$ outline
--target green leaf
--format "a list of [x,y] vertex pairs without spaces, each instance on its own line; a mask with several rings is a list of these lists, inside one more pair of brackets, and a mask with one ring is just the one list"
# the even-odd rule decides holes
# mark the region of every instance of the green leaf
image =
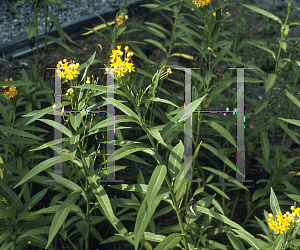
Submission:
[[277,75],[272,73],[273,74],[268,74],[268,77],[265,83],[265,88],[267,94],[268,92],[272,87],[273,89],[273,86],[277,77]]
[[255,108],[254,115],[254,116],[256,115],[266,108],[268,104],[268,101],[267,100],[263,100],[259,102]]
[[74,130],[78,130],[77,129],[79,126],[81,122],[82,116],[81,117],[81,112],[72,114],[72,111],[70,114],[70,120],[71,124],[74,129]]
[[230,43],[223,48],[222,49],[217,55],[217,56],[212,62],[211,66],[211,70],[213,70],[217,65],[220,60],[220,59],[224,58],[227,54],[231,47],[232,43]]
[[270,237],[270,231],[269,229],[264,222],[255,216],[254,216],[258,223],[258,224],[263,231],[266,236]]
[[237,167],[224,155],[219,151],[221,150],[218,150],[210,145],[205,143],[203,143],[200,145],[204,147],[210,151],[225,163],[231,168],[235,171],[237,171]]
[[157,165],[154,171],[148,184],[148,186],[146,196],[148,207],[151,208],[151,205],[161,187],[167,172],[166,166],[164,165]]
[[290,119],[286,119],[277,117],[280,119],[291,124],[298,126],[300,126],[300,120]]
[[107,127],[110,125],[112,125],[124,122],[133,122],[139,124],[138,120],[137,120],[134,118],[130,117],[126,115],[116,115],[114,121],[107,122],[107,119],[104,120],[98,123],[88,131],[91,132],[97,129],[99,129]]
[[270,205],[272,212],[274,216],[278,214],[278,211],[281,211],[277,198],[274,192],[272,186],[271,188],[270,201]]
[[269,160],[270,152],[269,141],[267,135],[265,131],[261,131],[260,134],[261,142],[261,146],[264,158],[267,163]]
[[158,129],[153,128],[149,130],[150,133],[158,142],[166,147],[168,147],[164,140],[161,136],[160,131],[159,133]]
[[47,248],[50,244],[60,228],[64,222],[68,215],[71,210],[71,205],[74,205],[78,199],[80,195],[80,192],[75,191],[68,195],[64,202],[59,206],[59,208],[54,217],[50,227],[48,241],[46,247]]
[[110,222],[115,229],[130,243],[133,245],[134,243],[131,237],[127,236],[124,234],[128,235],[128,231],[126,229],[116,216],[115,216],[111,205],[110,200],[104,189],[102,185],[98,185],[95,179],[91,178],[89,178],[89,182],[94,193],[100,205],[101,209],[106,217]]
[[0,209],[0,219],[5,218],[12,218],[12,214],[8,211],[4,210],[1,208]]
[[46,188],[42,190],[36,194],[22,206],[21,211],[23,212],[27,212],[25,211],[29,210],[35,206],[44,196],[48,190],[50,188]]
[[244,229],[238,224],[232,221],[225,216],[216,212],[213,211],[207,208],[206,208],[199,206],[195,206],[195,210],[196,210],[203,213],[213,217],[228,225],[233,227],[234,228],[238,229],[248,235],[254,237]]
[[[171,119],[163,128],[161,132],[161,136],[164,138],[166,138],[180,123],[182,121],[188,118],[199,106],[203,100],[207,95],[206,93],[204,96],[196,100],[185,107],[185,109],[179,108],[178,111],[181,109],[182,109],[178,114]],[[186,109],[189,109],[190,113],[187,113]]]
[[251,10],[261,14],[265,16],[278,22],[282,25],[282,22],[280,18],[269,12],[256,7],[249,5],[243,4],[241,4],[245,7],[250,9]]
[[51,158],[40,163],[28,172],[17,184],[14,188],[15,188],[24,183],[39,173],[58,163],[66,161],[71,160],[71,156],[68,154],[62,154],[62,158],[59,156]]
[[191,39],[186,37],[180,37],[180,39],[184,40],[186,42],[186,46],[194,47],[205,59],[207,61],[206,55],[204,53],[203,49],[199,44],[195,42]]
[[271,54],[274,60],[276,59],[275,53],[271,50],[265,47],[260,45],[253,42],[247,41],[247,43],[257,47],[258,48],[259,48]]
[[152,216],[160,202],[166,194],[167,193],[162,193],[153,200],[152,204],[149,205],[150,207],[147,206],[147,199],[144,199],[139,210],[136,218],[136,222],[134,230],[134,242],[135,250],[137,250],[140,240],[150,221]]
[[113,154],[109,156],[107,160],[112,160],[110,159],[114,157],[115,161],[116,161],[126,156],[135,152],[142,151],[151,155],[154,155],[155,153],[151,148],[149,145],[140,143],[135,143],[127,145],[126,145],[119,149],[115,151],[115,157]]
[[213,173],[218,175],[223,178],[227,180],[233,181],[236,185],[246,190],[248,190],[243,184],[237,181],[232,177],[221,171],[208,167],[202,167],[202,168],[207,170]]
[[148,185],[144,184],[123,184],[119,185],[108,185],[109,187],[120,190],[124,191],[128,191],[141,193],[146,194]]
[[0,139],[0,145],[3,144],[13,144],[17,145],[24,144],[30,144],[32,145],[37,143],[39,142],[35,139],[30,139],[15,137],[9,137],[11,138]]
[[140,5],[142,6],[153,9],[155,11],[157,11],[161,9],[165,9],[166,11],[167,7],[168,7],[172,5],[176,4],[180,2],[179,0],[168,0],[170,1],[166,1],[163,3],[155,5],[156,4],[150,4]]
[[178,108],[180,107],[170,101],[156,97],[150,97],[152,98],[144,99],[142,100],[141,104],[148,102],[152,102],[152,101],[156,102],[160,102],[164,103],[169,104],[176,107],[177,108]]
[[44,149],[52,146],[61,142],[68,141],[70,141],[70,138],[61,138],[63,139],[59,139],[48,142],[34,149],[28,150],[30,151],[34,151]]
[[178,144],[172,149],[169,156],[168,165],[168,169],[170,176],[172,180],[177,176],[180,171],[181,166],[183,158],[184,148],[184,146],[181,140],[180,140]]
[[215,130],[219,133],[226,139],[235,147],[237,146],[236,142],[229,132],[227,130],[217,123],[213,121],[203,121],[205,122],[209,125]]
[[38,27],[38,23],[34,21],[33,21],[29,23],[28,30],[28,39],[30,40],[32,37],[36,32]]
[[285,89],[281,89],[282,92],[292,101],[293,101],[296,106],[300,108],[300,101],[288,91]]
[[179,233],[174,233],[169,235],[161,242],[160,242],[154,250],[173,250],[177,245],[180,242],[181,238],[181,234]]
[[214,185],[210,184],[207,184],[207,186],[211,188],[216,192],[218,193],[225,198],[229,200],[231,200],[222,190],[218,188]]
[[226,230],[226,234],[230,241],[232,245],[235,250],[246,250],[246,249],[240,240],[233,233],[229,231],[227,232]]
[[0,130],[4,132],[6,132],[10,134],[26,137],[38,140],[44,140],[34,135],[24,131],[18,130],[20,129],[16,129],[6,126],[0,125]]
[[245,240],[253,247],[258,250],[259,250],[263,249],[259,242],[258,243],[258,239],[255,238],[255,237],[248,233],[243,230],[244,231],[233,229],[231,230],[235,232],[240,235],[239,236]]
[[62,28],[56,16],[54,15],[50,12],[49,13],[49,14],[53,22],[53,23],[57,30],[60,36],[63,40],[65,42],[66,42],[63,29]]
[[[84,82],[85,84],[85,80],[88,69],[95,59],[96,54],[96,50],[93,55],[89,58],[86,64],[85,72],[84,73],[80,82]],[[80,97],[81,99],[81,96]]]
[[164,46],[160,43],[152,39],[144,39],[144,41],[150,43],[154,45],[160,49],[167,55],[167,52]]
[[72,136],[72,134],[70,130],[68,129],[63,125],[59,123],[52,120],[44,119],[38,119],[41,121],[53,127],[53,128],[60,129],[60,125],[62,130],[61,131],[66,135],[71,138]]
[[75,53],[70,47],[60,40],[54,37],[48,35],[44,35],[39,37],[42,38],[53,41],[65,49],[71,52]]
[[[129,108],[123,104],[119,101],[115,99],[114,100],[114,106],[121,110],[124,113],[129,116],[135,118],[139,123],[140,121],[140,120],[139,116],[135,113]],[[105,98],[104,96],[103,99],[107,100],[106,96]]]
[[259,189],[255,190],[255,191],[252,196],[252,202],[253,202],[262,196],[266,194],[264,193],[268,192],[264,189]]
[[77,151],[80,138],[80,134],[75,134],[77,135],[72,135],[70,142],[70,151],[71,159],[73,162]]
[[27,125],[38,119],[46,114],[53,114],[54,112],[54,108],[52,107],[48,107],[42,110],[37,111],[34,116],[35,117],[33,117],[25,124]]

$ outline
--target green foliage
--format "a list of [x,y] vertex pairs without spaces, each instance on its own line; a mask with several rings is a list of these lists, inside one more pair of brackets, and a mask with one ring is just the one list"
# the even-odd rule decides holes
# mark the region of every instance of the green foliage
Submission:
[[[233,4],[220,1],[214,7],[210,4],[198,8],[191,0],[170,0],[163,3],[157,0],[143,6],[158,13],[172,24],[172,29],[168,29],[157,23],[149,22],[142,24],[127,21],[120,25],[117,20],[121,13],[127,14],[126,1],[113,22],[107,23],[100,15],[102,30],[88,29],[109,41],[109,51],[105,63],[109,65],[111,53],[115,46],[127,43],[139,59],[134,66],[136,70],[117,77],[112,71],[106,73],[115,76],[114,103],[116,111],[115,120],[110,120],[105,114],[93,115],[85,111],[105,107],[108,101],[105,74],[96,79],[89,77],[89,66],[102,62],[96,59],[96,52],[76,69],[82,73],[80,80],[78,75],[63,80],[70,84],[70,90],[62,96],[62,110],[72,109],[79,112],[62,112],[63,123],[54,122],[53,111],[61,112],[61,108],[53,104],[53,93],[39,75],[36,59],[33,76],[29,76],[22,69],[22,80],[10,81],[0,81],[0,86],[14,86],[18,88],[18,94],[10,100],[0,94],[0,218],[3,222],[4,232],[0,237],[0,249],[27,249],[29,245],[53,250],[58,236],[72,245],[72,249],[91,249],[91,243],[104,248],[106,244],[126,241],[135,249],[186,249],[295,249],[299,247],[298,231],[300,224],[290,224],[290,228],[277,235],[271,227],[269,212],[278,215],[280,210],[300,202],[299,184],[295,183],[299,171],[289,171],[300,157],[288,158],[285,143],[286,135],[299,146],[299,121],[291,111],[300,107],[300,101],[295,92],[299,77],[300,62],[292,56],[299,40],[290,48],[289,27],[300,24],[288,22],[293,0],[286,0],[288,11],[285,21],[269,12],[250,5],[243,1],[235,18],[225,13],[225,9],[237,7]],[[228,70],[221,76],[217,75],[218,68],[225,64],[232,68],[245,67],[252,68],[256,76],[244,77],[245,86],[262,83],[268,98],[258,102],[245,95],[245,107],[253,106],[245,116],[245,174],[236,164],[237,146],[236,126],[238,121],[229,113],[220,116],[206,111],[225,110],[224,103],[232,110],[236,109],[238,93],[230,89],[233,83],[242,80],[232,76],[233,71]],[[192,84],[192,103],[184,105],[172,98],[166,80],[181,87],[185,86],[179,79],[172,79],[171,70],[185,71],[178,65],[168,65],[172,56],[190,60],[196,70],[191,70]],[[243,31],[247,29],[248,10],[266,17],[278,27],[281,35],[279,43],[269,44],[248,39]],[[50,1],[37,1],[32,6],[37,19],[28,24],[28,38],[38,37],[37,14],[43,7],[51,18],[63,41],[44,35],[45,40],[53,40],[65,49],[71,51],[66,44],[66,37],[56,17],[48,11],[48,5],[59,3]],[[122,171],[131,176],[126,163],[136,163],[140,171],[134,184],[108,184],[104,180],[109,177],[105,165],[113,160],[120,165],[113,168],[115,172]],[[114,142],[117,149],[113,155],[107,156],[104,132],[114,123],[117,138]],[[274,70],[266,72],[261,66],[252,64],[245,55],[269,56],[274,62]],[[192,120],[192,156],[187,156],[181,136],[190,116]],[[258,163],[262,177],[254,183],[242,183],[235,180],[236,174],[247,177],[254,162]],[[160,63],[152,62],[137,44],[155,47],[162,51],[163,59]],[[141,30],[149,32],[161,40],[126,41],[125,36]],[[50,132],[59,127],[64,136],[61,140],[53,140]],[[283,133],[281,145],[271,143],[274,131]],[[179,46],[186,46],[194,51],[193,55],[178,53]],[[288,110],[271,110],[270,106],[274,103],[289,106]],[[127,131],[137,131],[139,138],[127,139]],[[236,23],[235,32],[225,29],[229,22]],[[152,171],[151,175],[143,173],[141,163]],[[285,57],[281,56],[281,50],[292,53]],[[103,30],[111,32],[112,40],[104,34]],[[259,209],[266,206],[268,211],[264,210],[264,219]],[[294,72],[291,78],[284,69]],[[27,1],[17,1],[14,7]],[[257,229],[264,234],[254,235]],[[252,126],[257,120],[261,125]],[[57,183],[48,182],[52,177]]]

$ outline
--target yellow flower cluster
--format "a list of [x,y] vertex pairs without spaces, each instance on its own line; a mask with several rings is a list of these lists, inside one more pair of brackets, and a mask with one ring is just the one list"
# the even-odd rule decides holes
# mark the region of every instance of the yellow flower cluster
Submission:
[[[8,90],[9,91],[4,91],[4,93],[3,93],[5,97],[9,99],[15,96],[16,95],[17,95],[18,90],[17,92],[16,87],[12,86],[10,86]],[[1,88],[5,89],[9,86],[4,86]],[[13,81],[12,77],[11,79],[10,77],[9,81]],[[8,79],[5,79],[5,81],[8,81]]]
[[116,20],[117,20],[119,26],[122,26],[124,23],[124,19],[127,20],[128,18],[128,17],[126,14],[124,18],[124,13],[120,13],[122,14],[118,16]]
[[69,80],[71,80],[79,74],[80,74],[77,70],[79,66],[79,63],[75,63],[74,61],[67,62],[66,58],[65,60],[64,58],[63,62],[61,61],[58,62],[57,67],[58,68],[62,69],[61,70],[57,70],[58,76],[61,78],[65,78]]
[[211,4],[211,0],[193,0],[193,2],[196,6],[197,4],[197,7],[204,7],[206,5]]
[[300,209],[298,206],[295,210],[294,206],[291,206],[291,210],[295,212],[291,213],[287,211],[286,214],[282,215],[282,212],[280,211],[279,210],[277,216],[276,214],[277,220],[274,221],[272,218],[274,217],[272,213],[269,214],[270,219],[269,220],[268,219],[270,228],[273,229],[276,233],[277,234],[283,234],[283,233],[287,228],[287,230],[291,229],[289,227],[290,225],[292,229],[296,224],[300,223],[300,219],[295,220],[295,217],[299,217]]
[[[128,70],[131,74],[131,71],[135,71],[133,65],[133,63],[129,62],[131,56],[133,56],[133,52],[129,53],[126,53],[129,49],[128,45],[124,48],[125,52],[125,53],[122,52],[121,49],[121,45],[117,46],[117,50],[114,50],[112,51],[113,55],[109,57],[112,57],[113,58],[109,61],[111,62],[110,67],[112,68],[112,72],[117,73],[117,76],[124,76],[124,75]],[[126,54],[125,55],[125,58],[123,62],[122,58],[121,58],[123,54]]]

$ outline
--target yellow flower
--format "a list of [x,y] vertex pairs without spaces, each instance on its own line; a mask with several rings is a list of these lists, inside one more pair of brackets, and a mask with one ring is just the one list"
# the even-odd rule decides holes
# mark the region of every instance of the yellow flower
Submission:
[[230,16],[232,15],[228,12],[226,12],[227,17],[228,16]]
[[298,216],[299,216],[300,208],[298,207],[295,209],[292,205],[293,208],[290,209],[296,211],[294,213]]
[[172,74],[171,68],[168,68],[167,71],[168,74]]
[[57,73],[60,78],[65,78],[69,80],[73,79],[79,74],[80,74],[77,70],[79,67],[79,63],[75,63],[74,61],[67,62],[66,58],[65,60],[64,58],[63,62],[61,61],[58,62],[57,67],[60,70],[57,70]]
[[126,15],[125,14],[125,19],[128,20],[128,16]]
[[[133,52],[125,54],[125,57],[123,61],[121,57],[124,55],[123,51],[119,50],[121,49],[121,46],[119,44],[117,47],[117,50],[113,50],[112,53],[114,55],[111,55],[112,59],[110,60],[111,64],[110,63],[111,68],[113,68],[112,72],[116,73],[117,76],[124,76],[124,75],[128,70],[130,74],[132,72],[130,71],[135,71],[132,63],[129,62],[129,57],[134,54],[132,53]],[[128,51],[130,47],[126,46],[124,51]],[[107,70],[106,70],[107,72],[109,71]]]
[[90,84],[90,77],[87,77],[87,79],[86,83],[89,84]]
[[[9,99],[15,96],[16,95],[17,95],[18,90],[17,92],[16,87],[12,86],[10,86],[8,90],[9,91],[4,91],[4,93],[3,93],[5,97]],[[2,86],[3,89],[7,88],[9,86]],[[9,78],[9,81],[13,81],[13,79],[11,78]],[[5,81],[8,81],[8,79],[5,79]]]
[[193,0],[193,2],[196,6],[197,4],[197,7],[202,7],[206,5],[211,4],[211,0]]

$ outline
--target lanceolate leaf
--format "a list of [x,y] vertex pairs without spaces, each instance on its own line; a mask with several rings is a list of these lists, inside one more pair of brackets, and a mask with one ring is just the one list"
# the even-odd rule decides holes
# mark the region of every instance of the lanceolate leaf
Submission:
[[110,222],[115,229],[123,236],[123,238],[132,244],[134,244],[132,238],[128,236],[125,236],[125,234],[128,235],[128,232],[124,226],[114,214],[109,198],[106,193],[102,185],[98,185],[95,180],[94,178],[89,178],[89,182],[98,202],[106,217]]
[[168,191],[161,194],[154,199],[152,203],[150,209],[147,205],[147,199],[144,199],[144,200],[139,210],[136,221],[134,232],[134,242],[135,250],[137,250],[140,240],[144,233],[149,223],[152,216],[160,202],[165,196],[169,191]]
[[78,199],[81,193],[76,191],[67,196],[66,200],[60,206],[54,217],[50,228],[48,241],[46,247],[47,248],[52,241],[55,236],[71,210],[71,205],[75,204]]
[[157,194],[160,189],[165,177],[167,170],[165,165],[158,165],[155,169],[152,175],[148,185],[146,196],[148,207],[152,208],[151,207],[151,205]]
[[174,147],[170,153],[169,157],[168,166],[168,170],[172,179],[176,177],[180,171],[181,166],[183,157],[184,150],[184,146],[181,140],[180,140],[178,144]]
[[[199,106],[203,100],[207,95],[206,93],[204,96],[196,100],[190,104],[182,110],[165,125],[161,132],[161,136],[164,138],[166,138],[176,127],[182,121],[188,118]],[[187,108],[190,112],[188,114],[187,112]]]
[[268,92],[273,86],[277,77],[277,75],[275,74],[269,74],[267,80],[265,82],[265,88],[267,94]]
[[46,123],[54,128],[60,129],[61,128],[63,133],[69,137],[70,137],[71,139],[72,135],[71,131],[64,126],[65,125],[59,124],[59,123],[52,120],[44,119],[38,119],[41,121],[45,123]]
[[213,129],[219,133],[226,139],[235,147],[236,147],[236,142],[229,132],[223,127],[217,123],[213,121],[204,121],[209,125],[213,128]]
[[42,162],[29,171],[17,184],[14,188],[15,188],[24,183],[39,173],[58,163],[66,161],[71,160],[71,156],[68,154],[62,154],[61,158],[60,156],[59,156],[51,158]]
[[272,212],[274,216],[279,213],[277,212],[280,211],[280,207],[276,196],[274,192],[272,186],[271,188],[270,201],[270,205]]
[[153,250],[171,250],[175,248],[180,241],[181,239],[181,234],[177,233],[174,233],[169,235]]
[[[119,101],[115,99],[114,100],[114,106],[121,110],[124,113],[129,116],[134,118],[138,121],[140,122],[140,120],[139,116],[135,113],[129,108],[123,104]],[[105,98],[104,96],[103,99],[107,100],[106,96]]]

